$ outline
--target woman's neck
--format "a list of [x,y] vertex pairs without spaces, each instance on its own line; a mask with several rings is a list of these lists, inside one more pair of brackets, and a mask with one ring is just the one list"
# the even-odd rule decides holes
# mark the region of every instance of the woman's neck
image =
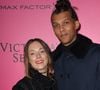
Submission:
[[38,72],[45,76],[47,76],[47,70],[41,70]]

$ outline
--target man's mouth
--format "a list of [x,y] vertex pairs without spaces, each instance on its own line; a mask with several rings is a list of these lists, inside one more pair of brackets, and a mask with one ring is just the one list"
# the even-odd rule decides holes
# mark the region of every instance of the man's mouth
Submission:
[[61,36],[62,38],[68,35],[69,34],[62,34]]

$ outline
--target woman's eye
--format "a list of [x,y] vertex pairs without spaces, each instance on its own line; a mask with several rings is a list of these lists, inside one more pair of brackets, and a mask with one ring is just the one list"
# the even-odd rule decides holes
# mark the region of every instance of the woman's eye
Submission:
[[41,50],[40,53],[45,53],[45,50]]
[[30,55],[35,55],[35,53],[30,53]]

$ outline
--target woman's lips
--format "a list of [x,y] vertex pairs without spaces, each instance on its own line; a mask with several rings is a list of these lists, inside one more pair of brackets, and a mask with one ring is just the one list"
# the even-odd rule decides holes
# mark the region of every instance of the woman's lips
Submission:
[[45,61],[43,60],[38,60],[34,62],[37,64],[41,64]]

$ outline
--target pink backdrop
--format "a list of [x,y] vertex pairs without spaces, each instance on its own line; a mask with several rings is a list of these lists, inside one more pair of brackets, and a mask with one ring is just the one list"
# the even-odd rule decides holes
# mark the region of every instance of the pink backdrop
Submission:
[[[50,21],[50,15],[54,6],[55,0],[8,0],[0,0],[0,90],[11,90],[11,87],[20,79],[24,76],[24,66],[22,62],[23,62],[23,47],[26,42],[28,39],[37,37],[41,38],[46,41],[52,50],[55,49],[55,48],[59,42],[54,35]],[[71,0],[73,5],[74,6],[78,7],[77,13],[78,13],[79,18],[82,25],[80,32],[81,33],[89,37],[95,42],[100,43],[100,17],[100,0]]]

